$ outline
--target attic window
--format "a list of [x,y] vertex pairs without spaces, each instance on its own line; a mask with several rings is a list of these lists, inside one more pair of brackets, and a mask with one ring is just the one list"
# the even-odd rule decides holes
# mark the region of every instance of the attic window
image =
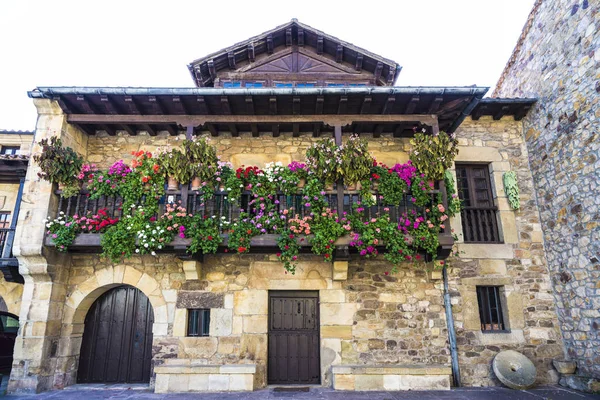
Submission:
[[327,83],[327,87],[343,87],[346,85],[343,83]]
[[364,87],[368,85],[365,83],[350,83],[349,86],[352,87]]
[[274,82],[274,86],[277,87],[293,87],[293,83],[289,82]]
[[296,87],[301,88],[310,88],[315,87],[315,83],[298,83],[297,82]]
[[245,85],[246,88],[259,88],[263,87],[263,82],[246,82]]
[[226,81],[224,82],[223,83],[223,88],[240,88],[241,86],[241,82],[239,81]]

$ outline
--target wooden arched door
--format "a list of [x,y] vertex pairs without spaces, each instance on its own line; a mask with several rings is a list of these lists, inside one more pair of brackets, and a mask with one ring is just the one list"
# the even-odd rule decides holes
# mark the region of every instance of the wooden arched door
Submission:
[[86,317],[77,378],[78,383],[147,383],[150,379],[150,375],[152,352],[152,327],[154,319],[153,310],[148,298],[139,290],[130,286],[121,286],[107,292],[94,302]]

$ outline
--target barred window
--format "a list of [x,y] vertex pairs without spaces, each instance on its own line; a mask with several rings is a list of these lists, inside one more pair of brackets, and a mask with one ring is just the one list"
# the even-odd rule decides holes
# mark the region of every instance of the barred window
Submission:
[[480,319],[482,332],[503,332],[508,331],[505,324],[501,298],[501,287],[497,286],[476,286]]
[[187,336],[193,337],[202,336],[208,336],[209,334],[210,313],[210,309],[188,309],[188,321]]

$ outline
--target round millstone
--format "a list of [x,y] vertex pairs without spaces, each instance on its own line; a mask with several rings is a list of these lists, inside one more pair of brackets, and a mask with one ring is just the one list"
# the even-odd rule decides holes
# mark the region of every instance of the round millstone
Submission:
[[516,389],[526,389],[530,387],[534,384],[536,377],[536,369],[534,365],[527,357],[520,353],[512,350],[507,350],[497,354],[493,361],[493,368],[494,372],[500,381],[509,388]]

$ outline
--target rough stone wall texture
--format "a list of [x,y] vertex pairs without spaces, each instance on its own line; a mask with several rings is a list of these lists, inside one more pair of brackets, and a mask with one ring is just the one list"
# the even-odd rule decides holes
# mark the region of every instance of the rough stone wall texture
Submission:
[[540,99],[524,120],[525,136],[529,150],[530,162],[540,206],[546,252],[555,292],[557,308],[568,356],[577,361],[580,373],[600,377],[600,139],[598,131],[600,116],[600,4],[596,1],[543,0],[539,2],[537,9],[530,17],[531,23],[498,85],[496,95],[506,97],[530,96]]
[[[491,360],[501,350],[512,349],[522,352],[532,360],[538,369],[538,383],[556,382],[558,377],[551,364],[552,358],[564,354],[553,301],[551,283],[544,254],[539,214],[534,194],[533,182],[527,159],[527,151],[522,132],[522,124],[509,116],[494,122],[491,117],[484,117],[477,121],[467,118],[457,131],[460,149],[456,162],[489,163],[491,183],[503,244],[471,244],[463,242],[461,221],[458,217],[451,220],[451,225],[459,237],[457,248],[459,256],[450,261],[450,287],[458,339],[459,359],[464,384],[471,386],[499,385],[491,369]],[[503,286],[503,298],[506,321],[511,333],[482,334],[475,287],[478,285]],[[507,171],[515,171],[518,177],[520,190],[521,210],[515,210],[509,207],[503,187],[502,176]]]

